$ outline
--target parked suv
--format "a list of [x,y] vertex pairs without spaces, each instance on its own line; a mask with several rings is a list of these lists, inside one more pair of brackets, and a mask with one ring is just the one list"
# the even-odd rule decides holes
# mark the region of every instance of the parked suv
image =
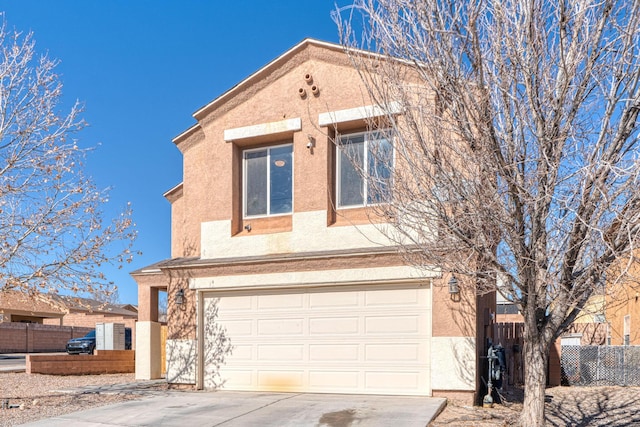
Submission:
[[[79,354],[84,353],[92,355],[96,347],[96,333],[95,329],[80,338],[75,338],[68,341],[66,345],[66,350],[68,354]],[[129,351],[132,347],[131,328],[125,328],[125,349]]]
[[68,341],[66,345],[66,350],[68,354],[78,354],[83,353],[92,354],[96,346],[96,333],[95,329],[88,333],[83,337],[79,338],[75,338]]

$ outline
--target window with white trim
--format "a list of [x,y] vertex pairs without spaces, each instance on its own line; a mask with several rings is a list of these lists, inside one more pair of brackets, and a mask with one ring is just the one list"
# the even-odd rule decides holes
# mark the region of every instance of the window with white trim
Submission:
[[337,203],[337,208],[359,207],[382,203],[390,200],[391,192],[391,179],[393,163],[393,148],[388,136],[383,131],[374,131],[340,135],[337,141],[336,171]]
[[251,149],[243,151],[243,214],[244,218],[288,214],[292,213],[293,199],[293,159],[292,144],[288,144],[257,149]]

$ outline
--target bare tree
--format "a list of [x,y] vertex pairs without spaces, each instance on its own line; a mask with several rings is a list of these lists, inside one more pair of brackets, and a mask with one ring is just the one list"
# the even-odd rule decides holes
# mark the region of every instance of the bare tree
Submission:
[[0,292],[7,290],[18,290],[32,295],[58,292],[92,295],[111,293],[116,289],[99,270],[104,263],[120,265],[131,260],[131,248],[135,235],[128,205],[120,216],[105,225],[101,208],[107,199],[106,191],[97,189],[90,179],[84,176],[82,161],[87,151],[78,147],[72,136],[84,126],[79,116],[81,108],[76,103],[67,114],[60,114],[61,83],[54,70],[57,63],[46,56],[37,57],[32,35],[8,30],[4,21],[0,29],[0,237]]
[[[525,318],[525,398],[521,421],[526,426],[545,425],[544,396],[549,349],[556,338],[571,324],[594,291],[603,288],[602,283],[615,284],[629,272],[638,240],[640,212],[640,167],[638,117],[640,110],[640,3],[636,1],[580,0],[510,0],[467,2],[456,1],[359,0],[335,13],[343,41],[372,98],[380,106],[401,105],[402,115],[388,115],[388,139],[394,147],[395,162],[387,162],[390,179],[371,174],[381,168],[362,167],[364,178],[381,190],[386,202],[371,207],[393,225],[387,233],[405,248],[408,258],[417,265],[439,264],[451,272],[468,277],[478,293],[494,290],[499,276],[503,292],[519,306]],[[383,163],[390,157],[371,154]]]

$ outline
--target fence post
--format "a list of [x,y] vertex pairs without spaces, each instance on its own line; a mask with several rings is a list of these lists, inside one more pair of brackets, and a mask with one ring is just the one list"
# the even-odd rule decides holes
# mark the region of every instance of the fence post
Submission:
[[30,323],[26,323],[26,327],[27,345],[27,353],[31,353],[33,350],[33,332],[31,326],[30,328]]
[[623,359],[622,367],[623,385],[626,386],[628,385],[627,370],[627,351],[628,347],[624,346],[622,351],[623,355],[622,359]]

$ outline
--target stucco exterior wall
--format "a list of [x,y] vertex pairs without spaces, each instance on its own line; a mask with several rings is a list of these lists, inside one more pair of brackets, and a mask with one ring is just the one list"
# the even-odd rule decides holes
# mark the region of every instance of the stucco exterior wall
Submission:
[[168,339],[166,343],[166,350],[167,360],[171,361],[167,365],[167,372],[166,374],[167,382],[175,384],[195,384],[196,380],[196,368],[197,364],[196,341],[192,339],[182,340]]
[[[213,236],[203,224],[219,221],[240,222],[238,202],[241,198],[238,167],[233,168],[242,148],[278,141],[293,141],[294,183],[304,183],[294,186],[294,213],[327,211],[329,196],[333,190],[328,157],[334,146],[329,137],[330,128],[318,126],[318,116],[325,112],[372,104],[361,88],[360,78],[342,53],[318,51],[311,47],[277,69],[269,74],[215,109],[199,123],[204,137],[190,136],[186,142],[176,141],[183,152],[184,168],[183,194],[179,203],[189,207],[182,226],[179,222],[183,221],[180,214],[172,218],[174,231],[181,227],[185,233],[177,239],[183,247],[183,255],[194,254],[204,256],[199,250],[200,243]],[[301,130],[297,132],[238,141],[224,141],[224,130],[259,124],[272,123],[293,118],[301,119]],[[313,75],[313,85],[319,86],[320,94],[316,97],[311,94],[309,85],[304,79],[305,74]],[[215,236],[231,236],[243,228],[231,225]],[[308,94],[304,99],[297,94],[300,88],[307,90]],[[316,142],[312,150],[306,147],[311,138]],[[183,207],[175,206],[176,214]],[[361,122],[360,126],[363,130],[367,124]]]
[[[183,182],[165,194],[172,208],[172,261],[134,275],[139,285],[139,321],[156,321],[157,289],[164,288],[168,293],[169,336],[167,341],[168,377],[171,382],[197,382],[199,324],[196,297],[204,292],[266,290],[275,294],[290,289],[315,291],[319,289],[426,281],[431,289],[433,315],[430,324],[430,346],[438,346],[438,354],[429,360],[433,371],[430,381],[434,390],[453,390],[457,393],[475,393],[479,360],[477,348],[485,343],[488,316],[477,319],[478,310],[489,310],[490,300],[477,296],[471,283],[456,297],[449,294],[447,283],[449,276],[438,266],[411,267],[394,251],[395,242],[385,236],[383,221],[364,208],[335,210],[336,167],[334,139],[337,132],[364,131],[371,120],[381,122],[381,109],[374,104],[361,84],[361,78],[342,49],[313,42],[304,42],[193,114],[198,123],[173,140],[183,155]],[[244,149],[261,147],[291,142],[293,167],[293,208],[291,214],[260,218],[242,218],[242,153]],[[185,303],[177,305],[174,297],[178,291],[184,291]]]

